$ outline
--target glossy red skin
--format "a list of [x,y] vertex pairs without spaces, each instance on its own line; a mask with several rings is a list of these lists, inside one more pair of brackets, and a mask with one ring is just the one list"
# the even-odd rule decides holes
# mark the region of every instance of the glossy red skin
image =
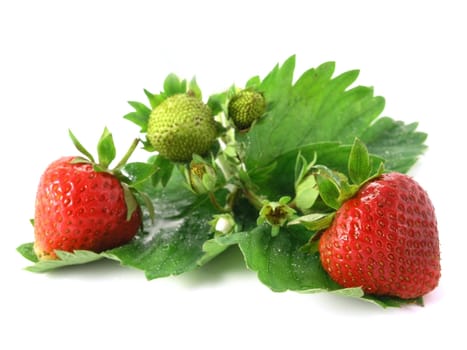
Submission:
[[362,287],[367,294],[395,296],[406,299],[417,298],[433,290],[438,284],[440,276],[440,255],[437,222],[433,206],[426,192],[409,176],[397,173],[388,173],[364,185],[355,197],[345,202],[338,211],[330,227],[325,231],[320,239],[319,248],[322,264],[333,280],[344,287]]
[[73,157],[63,157],[49,165],[41,177],[36,197],[34,225],[35,237],[34,249],[39,258],[56,258],[55,249],[72,252],[81,249],[99,252],[125,244],[135,236],[141,224],[141,210],[135,210],[130,220],[126,220],[127,212],[123,191],[120,183],[112,174],[94,171],[91,164],[83,163],[71,164]]

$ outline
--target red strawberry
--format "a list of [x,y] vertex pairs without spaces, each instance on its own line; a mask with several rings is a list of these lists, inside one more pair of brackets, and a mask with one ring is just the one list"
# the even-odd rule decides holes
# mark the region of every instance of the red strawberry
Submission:
[[366,293],[378,295],[389,295],[407,299],[419,297],[431,291],[437,286],[440,276],[440,256],[437,223],[433,206],[427,194],[418,183],[408,176],[400,173],[388,173],[367,182],[351,199],[344,202],[337,212],[329,228],[322,234],[319,244],[319,250],[323,267],[335,282],[344,287],[356,287],[361,286]]
[[141,224],[141,215],[140,210],[134,210],[129,220],[127,220],[127,206],[122,186],[116,177],[106,172],[96,172],[91,163],[73,163],[74,157],[63,157],[50,164],[41,177],[36,197],[34,227],[35,233],[35,239],[34,250],[39,258],[56,258],[55,249],[71,252],[75,250],[90,250],[99,252],[125,244],[135,236]]
[[[139,192],[133,187],[129,177],[122,173],[128,159],[137,146],[138,140],[134,141],[127,153],[114,169],[108,170],[110,163],[114,160],[116,151],[111,133],[105,128],[97,147],[98,153],[97,163],[92,156],[79,142],[70,131],[70,136],[75,146],[85,157],[63,157],[51,163],[41,177],[36,196],[34,227],[35,235],[34,250],[39,259],[57,259],[56,250],[72,252],[76,250],[88,250],[99,252],[123,245],[128,242],[136,235],[142,222],[142,215],[134,193],[138,192],[140,198],[144,200],[150,214],[154,212],[150,201],[144,193]],[[139,182],[152,175],[152,166],[133,162],[125,171],[135,182]]]

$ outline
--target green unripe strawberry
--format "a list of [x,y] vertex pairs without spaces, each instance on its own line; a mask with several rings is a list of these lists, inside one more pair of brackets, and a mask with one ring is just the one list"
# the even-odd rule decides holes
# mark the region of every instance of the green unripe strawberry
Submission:
[[248,129],[254,121],[262,116],[266,109],[266,102],[264,96],[259,92],[248,90],[243,90],[233,96],[228,105],[228,115],[234,123],[237,129],[242,130]]
[[209,107],[196,97],[186,94],[178,94],[169,97],[154,109],[149,117],[147,133],[147,138],[153,147],[163,156],[173,161],[182,162],[186,162],[191,160],[193,154],[205,155],[211,147],[217,136],[217,126]]

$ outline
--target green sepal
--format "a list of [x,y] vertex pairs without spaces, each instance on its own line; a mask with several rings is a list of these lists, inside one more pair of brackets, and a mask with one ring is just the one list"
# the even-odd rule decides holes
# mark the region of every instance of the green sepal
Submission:
[[197,82],[195,77],[194,76],[190,82],[189,81],[188,88],[188,92],[192,94],[199,99],[202,100],[202,92]]
[[68,130],[69,136],[77,150],[89,159],[89,161],[93,162],[94,163],[95,161],[92,155],[78,140],[72,132],[71,130]]
[[138,208],[139,207],[135,197],[132,191],[129,186],[125,183],[121,183],[122,189],[123,187],[124,200],[127,208],[127,212],[126,219],[128,222],[130,220],[133,214]]
[[111,162],[115,159],[116,153],[115,145],[114,143],[112,134],[109,131],[107,127],[105,127],[103,132],[98,142],[97,147],[99,165],[104,168],[108,168]]
[[100,164],[97,164],[89,163],[92,164],[93,170],[96,172],[108,172],[108,168],[106,167],[101,166]]
[[80,156],[76,156],[69,162],[72,164],[79,164],[84,163],[91,164],[92,166],[93,162],[88,159]]
[[313,158],[311,162],[308,162],[304,155],[302,153],[300,149],[297,154],[297,156],[294,169],[295,186],[296,188],[299,184],[305,177],[310,171],[311,169],[315,164],[317,160],[317,153],[313,151]]
[[180,80],[180,78],[176,75],[172,73],[166,77],[166,78],[163,85],[164,91],[167,96],[170,96],[178,94],[185,93],[187,88],[187,85],[186,80]]
[[144,116],[149,117],[150,114],[152,110],[144,104],[140,102],[134,101],[128,101],[128,104],[134,108],[136,112]]
[[222,172],[212,157],[209,161],[196,154],[193,154],[192,159],[189,164],[184,164],[179,167],[186,180],[186,187],[195,194],[199,194],[212,193],[225,185],[225,180]]
[[321,173],[316,175],[316,181],[318,185],[320,196],[325,203],[331,208],[336,210],[340,208],[341,204],[339,200],[340,194],[340,190],[337,183],[330,178],[331,177],[326,176]]
[[347,200],[354,196],[357,192],[360,186],[349,183],[347,177],[342,173],[330,169],[322,165],[317,165],[312,168],[316,170],[315,175],[321,198],[330,208],[337,210]]
[[142,191],[132,188],[133,192],[133,195],[142,203],[144,208],[145,208],[150,220],[152,226],[155,222],[156,218],[156,211],[151,198],[148,194]]
[[251,78],[246,82],[245,87],[247,89],[255,89],[255,90],[260,86],[261,82],[261,80],[259,76],[255,76]]
[[367,148],[363,142],[357,137],[354,142],[351,149],[348,162],[348,173],[351,181],[355,184],[359,185],[363,183],[367,180],[370,175],[372,169],[371,166],[369,153]]
[[140,132],[146,132],[147,130],[147,126],[150,114],[151,114],[151,109],[142,103],[134,101],[130,101],[127,103],[135,109],[134,113],[133,111],[125,115],[124,118],[134,123],[141,128]]
[[148,99],[150,103],[151,108],[153,109],[156,107],[165,100],[167,96],[166,96],[163,94],[153,94],[146,89],[144,89],[144,92]]
[[335,215],[335,211],[330,213],[314,213],[302,216],[297,218],[293,220],[288,223],[289,226],[298,224],[302,225],[311,231],[318,231],[323,230],[329,227],[333,220]]
[[318,185],[314,176],[309,176],[301,181],[296,187],[296,194],[294,202],[298,209],[305,211],[311,208],[315,203],[319,196],[320,192],[318,188]]

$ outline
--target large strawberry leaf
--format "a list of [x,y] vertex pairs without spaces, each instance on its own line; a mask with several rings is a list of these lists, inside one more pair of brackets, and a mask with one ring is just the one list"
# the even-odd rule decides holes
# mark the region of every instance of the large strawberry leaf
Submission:
[[124,265],[134,267],[144,271],[147,278],[151,279],[180,274],[198,267],[198,261],[203,254],[202,246],[212,235],[211,228],[209,223],[216,211],[207,196],[197,197],[184,187],[183,179],[179,172],[175,172],[165,187],[159,186],[154,189],[147,182],[145,190],[151,196],[156,213],[156,218],[153,224],[148,216],[144,223],[144,231],[137,236],[133,241],[124,246],[105,252],[105,256],[119,261]]
[[357,298],[362,298],[367,301],[377,304],[383,307],[395,307],[407,304],[423,304],[422,298],[405,300],[399,298],[387,297],[366,296],[360,288],[343,288],[334,282],[324,270],[320,262],[319,254],[307,252],[303,247],[309,234],[302,226],[293,226],[282,228],[278,236],[272,237],[270,233],[270,227],[264,225],[258,227],[247,234],[242,234],[239,241],[239,246],[245,258],[246,263],[249,269],[256,271],[261,282],[276,292],[283,292],[289,290],[309,293],[322,292],[326,291],[345,296]]
[[339,289],[338,285],[332,281],[322,268],[318,254],[311,255],[301,250],[301,247],[306,243],[306,239],[300,236],[309,236],[309,232],[304,232],[304,229],[282,228],[278,236],[272,237],[271,232],[271,228],[266,225],[262,225],[251,231],[240,243],[239,246],[244,255],[248,267],[252,270],[258,272],[258,278],[273,290],[278,292],[282,292],[288,290],[303,291],[318,290],[330,290]]
[[74,265],[86,264],[103,258],[103,256],[94,252],[85,250],[77,250],[72,253],[64,251],[58,250],[56,252],[58,259],[52,260],[43,260],[39,261],[33,251],[33,243],[27,243],[18,247],[17,250],[27,259],[35,263],[36,264],[26,267],[26,270],[33,272],[45,272],[59,268]]
[[256,169],[272,164],[280,155],[322,142],[337,142],[343,144],[351,144],[356,136],[368,145],[369,152],[386,159],[388,169],[406,172],[416,161],[425,148],[424,142],[426,134],[416,131],[416,123],[406,125],[401,122],[397,122],[388,117],[377,119],[383,110],[385,102],[381,96],[374,96],[372,88],[363,86],[350,87],[358,77],[358,70],[349,71],[333,78],[335,67],[334,62],[328,62],[307,71],[294,83],[295,56],[291,56],[282,66],[276,66],[257,87],[263,92],[268,104],[267,114],[253,126],[250,131],[239,138],[246,145],[245,154],[245,161],[248,169]]

